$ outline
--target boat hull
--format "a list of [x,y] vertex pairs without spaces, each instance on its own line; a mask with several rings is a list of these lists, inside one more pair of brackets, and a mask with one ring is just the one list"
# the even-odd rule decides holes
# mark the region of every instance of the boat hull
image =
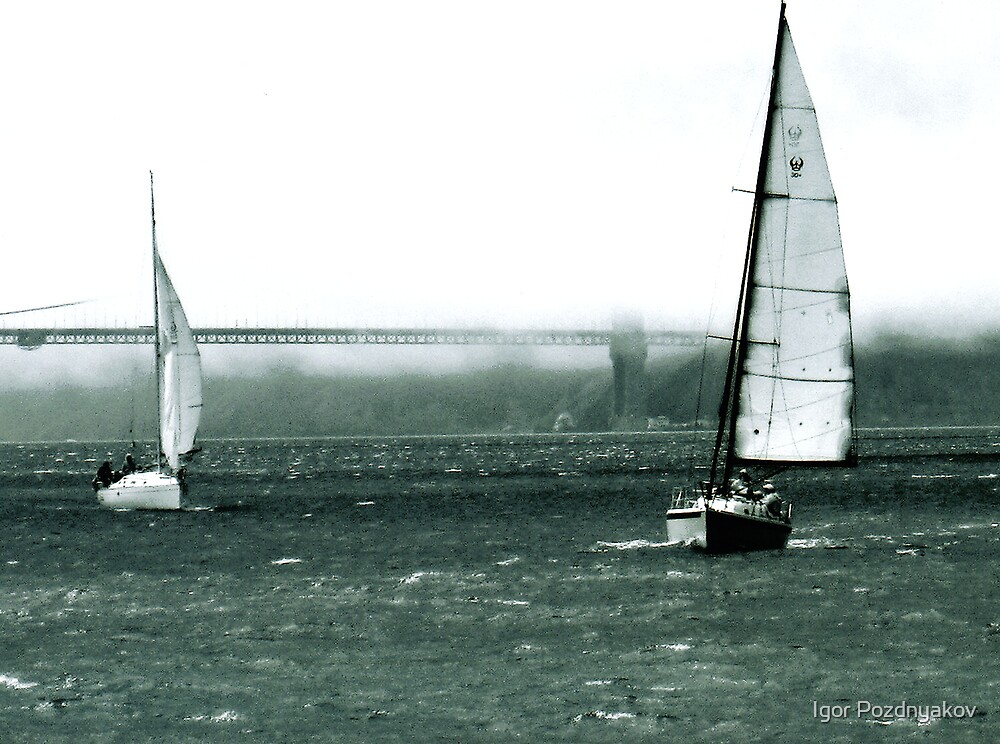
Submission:
[[723,499],[718,497],[707,504],[700,500],[694,507],[674,508],[667,511],[667,532],[669,542],[682,542],[712,553],[721,553],[781,549],[785,547],[791,531],[790,518],[771,516],[760,503],[740,498]]
[[180,509],[181,486],[177,478],[163,473],[150,472],[152,473],[136,473],[125,476],[120,480],[107,487],[100,487],[97,492],[98,502],[105,506],[116,509],[139,509],[172,510]]
[[667,524],[668,542],[673,543],[681,542],[704,548],[706,532],[706,510],[702,508],[680,508],[667,510]]

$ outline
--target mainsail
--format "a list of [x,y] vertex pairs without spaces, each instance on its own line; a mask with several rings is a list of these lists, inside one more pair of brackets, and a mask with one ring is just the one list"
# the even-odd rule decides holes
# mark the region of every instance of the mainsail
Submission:
[[154,267],[156,290],[158,349],[159,417],[161,448],[170,467],[176,470],[180,465],[181,456],[193,450],[202,407],[202,387],[200,355],[182,306],[154,245]]
[[761,193],[757,194],[752,256],[746,287],[743,351],[736,381],[735,421],[731,453],[735,462],[827,463],[846,462],[852,458],[854,373],[848,287],[840,234],[836,200],[819,133],[816,114],[788,30],[784,23],[770,121]]

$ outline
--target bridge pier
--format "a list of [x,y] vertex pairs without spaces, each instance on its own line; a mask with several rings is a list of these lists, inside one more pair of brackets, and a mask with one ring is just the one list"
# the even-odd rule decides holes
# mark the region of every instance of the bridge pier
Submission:
[[610,353],[613,370],[613,409],[610,424],[611,428],[617,430],[646,430],[644,369],[648,354],[648,343],[641,316],[624,315],[614,319],[610,341]]

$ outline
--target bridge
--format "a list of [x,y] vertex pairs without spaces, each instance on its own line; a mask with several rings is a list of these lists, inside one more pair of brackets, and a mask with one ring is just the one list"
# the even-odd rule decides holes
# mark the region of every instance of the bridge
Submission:
[[[221,327],[192,329],[197,344],[367,344],[390,345],[528,345],[609,347],[612,362],[614,391],[613,422],[640,418],[644,415],[642,397],[644,368],[650,346],[683,347],[701,345],[705,335],[687,332],[643,329],[641,320],[632,318],[616,322],[610,330],[561,330],[469,328],[309,328],[281,327]],[[0,328],[0,345],[14,345],[31,351],[47,345],[153,344],[154,333],[151,326],[132,328],[120,327]]]
[[[632,327],[607,330],[549,330],[529,329],[511,330],[482,328],[438,329],[412,328],[320,328],[263,327],[192,328],[197,344],[287,344],[482,345],[610,346],[614,338],[641,334],[648,346],[692,346],[700,344],[705,337],[701,334],[673,331],[647,331]],[[46,345],[153,344],[153,330],[151,326],[135,328],[111,327],[22,328],[0,329],[0,344],[17,346],[30,350]]]

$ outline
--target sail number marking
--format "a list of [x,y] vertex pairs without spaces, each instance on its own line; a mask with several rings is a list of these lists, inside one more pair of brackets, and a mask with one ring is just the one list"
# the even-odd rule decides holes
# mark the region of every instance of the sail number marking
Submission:
[[[789,165],[791,169],[791,178],[797,178],[802,176],[801,171],[805,162],[800,155],[795,155],[789,161]],[[787,129],[789,145],[793,147],[797,147],[803,131],[799,125],[793,125]]]

